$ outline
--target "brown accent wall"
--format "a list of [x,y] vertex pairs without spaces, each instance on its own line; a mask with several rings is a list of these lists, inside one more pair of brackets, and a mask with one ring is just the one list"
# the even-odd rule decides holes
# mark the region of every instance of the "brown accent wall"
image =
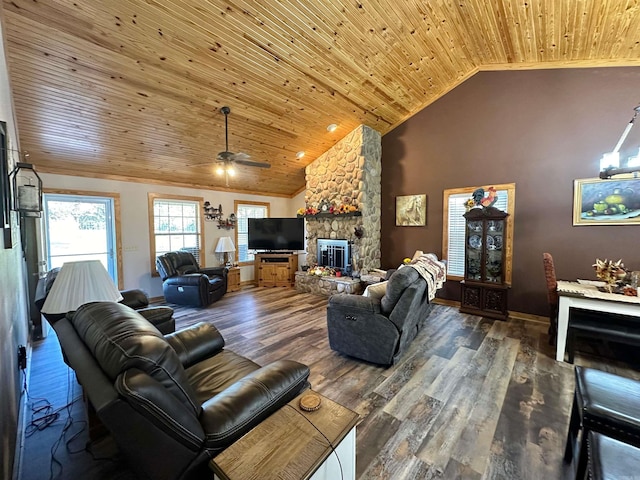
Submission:
[[[381,253],[383,269],[397,266],[405,256],[411,256],[416,249],[442,254],[442,213],[444,189],[516,182],[516,194],[512,288],[509,294],[509,310],[548,316],[548,310],[542,261],[542,252],[551,252],[559,279],[595,278],[592,266],[596,258],[622,259],[628,267],[640,271],[640,226],[572,226],[573,179],[597,178],[601,154],[612,150],[640,100],[640,67],[609,68],[487,72],[479,73],[383,137],[382,142],[382,215]],[[421,193],[428,194],[427,227],[395,227],[395,196]],[[449,281],[438,296],[459,301],[459,284]]]

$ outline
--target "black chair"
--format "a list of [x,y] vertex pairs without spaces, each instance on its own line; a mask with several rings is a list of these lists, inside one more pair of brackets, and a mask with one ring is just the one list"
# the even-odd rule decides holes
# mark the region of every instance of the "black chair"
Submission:
[[638,472],[640,472],[640,448],[621,442],[596,432],[590,431],[587,438],[588,452],[588,460],[587,471],[589,480],[622,479],[629,479],[638,478]]
[[163,293],[166,301],[173,304],[205,307],[218,300],[226,293],[227,285],[227,267],[200,268],[193,254],[187,251],[177,251],[166,253],[157,257],[156,262],[156,268],[163,281]]
[[550,320],[550,325],[548,330],[549,338],[549,344],[552,345],[556,344],[558,315],[559,297],[557,290],[557,282],[553,258],[551,254],[545,252],[543,255],[543,261],[547,290],[547,295],[549,304]]
[[164,480],[193,480],[213,477],[207,465],[212,458],[308,387],[309,367],[291,360],[278,360],[262,367],[250,360],[224,348],[224,339],[212,324],[200,323],[168,335],[163,336],[135,311],[115,302],[94,302],[82,306],[54,324],[66,363],[73,369],[96,413],[140,478]]
[[[146,293],[138,289],[120,290],[123,299],[119,302],[137,311],[151,323],[163,334],[171,333],[175,331],[175,319],[172,317],[174,312],[172,308],[163,306],[153,307],[149,307],[149,299]],[[56,267],[47,272],[37,283],[34,303],[39,311],[51,325],[65,317],[66,314],[50,314],[41,312],[42,308],[60,270],[60,267]]]
[[586,439],[591,431],[597,432],[612,438],[635,446],[640,448],[640,382],[598,370],[575,366],[575,378],[576,384],[564,459],[568,463],[575,457],[574,452],[579,452],[576,478],[583,479],[587,466],[587,450]]

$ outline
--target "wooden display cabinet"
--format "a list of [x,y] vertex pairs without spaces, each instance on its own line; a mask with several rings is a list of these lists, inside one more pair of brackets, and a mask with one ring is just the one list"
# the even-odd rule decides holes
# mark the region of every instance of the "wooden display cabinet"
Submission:
[[506,250],[505,246],[507,213],[494,207],[472,208],[464,216],[466,221],[465,232],[465,270],[464,279],[461,283],[461,290],[462,294],[460,311],[462,312],[504,320],[508,319],[508,286],[505,281]]
[[298,254],[281,254],[271,253],[269,254],[256,254],[254,266],[255,270],[255,277],[259,287],[293,287],[295,284],[295,273],[298,267]]

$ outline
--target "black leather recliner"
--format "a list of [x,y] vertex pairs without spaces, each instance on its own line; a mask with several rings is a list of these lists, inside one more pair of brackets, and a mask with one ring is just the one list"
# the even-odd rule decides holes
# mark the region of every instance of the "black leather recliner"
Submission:
[[280,360],[263,367],[224,348],[224,339],[212,324],[201,323],[163,337],[151,324],[131,308],[112,302],[94,302],[82,306],[54,324],[66,362],[72,368],[101,421],[111,433],[122,452],[127,456],[133,469],[143,478],[170,480],[181,479],[210,478],[213,474],[208,469],[209,460],[308,387],[309,368],[299,362]]
[[226,293],[227,285],[227,267],[220,267],[200,268],[192,253],[185,251],[175,251],[166,253],[157,257],[156,262],[156,268],[163,281],[163,293],[166,301],[173,304],[205,307],[218,300]]
[[[171,333],[175,331],[175,320],[173,316],[174,312],[172,308],[164,306],[149,307],[149,299],[146,293],[139,289],[129,289],[120,291],[123,299],[119,302],[136,310],[150,322],[163,334]],[[57,321],[65,317],[65,314],[50,314],[41,312],[42,308],[60,270],[60,267],[56,267],[47,272],[37,283],[34,303],[38,309],[48,322],[53,325]]]

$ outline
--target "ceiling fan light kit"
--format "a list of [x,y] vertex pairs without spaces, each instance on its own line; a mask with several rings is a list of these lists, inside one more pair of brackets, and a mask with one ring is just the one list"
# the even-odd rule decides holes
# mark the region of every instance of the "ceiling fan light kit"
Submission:
[[225,150],[217,154],[216,161],[218,164],[216,171],[219,175],[225,175],[226,186],[229,187],[229,177],[235,176],[236,172],[234,166],[237,165],[262,168],[269,168],[271,167],[270,163],[253,161],[250,160],[250,155],[241,152],[235,153],[229,151],[228,136],[228,116],[230,113],[230,109],[228,106],[224,106],[219,110],[225,117]]

